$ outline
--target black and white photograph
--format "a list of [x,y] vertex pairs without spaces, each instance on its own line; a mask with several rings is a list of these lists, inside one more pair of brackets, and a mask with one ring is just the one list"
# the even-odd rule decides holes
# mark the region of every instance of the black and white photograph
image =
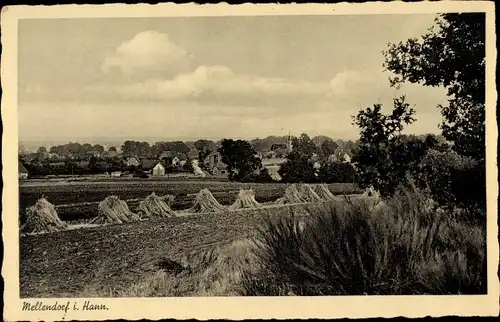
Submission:
[[[96,15],[23,18],[16,19],[15,44],[15,106],[4,105],[2,112],[12,110],[17,134],[15,167],[17,212],[3,211],[5,242],[8,215],[17,245],[18,309],[22,312],[70,314],[74,311],[104,312],[111,309],[97,299],[267,297],[328,297],[332,300],[360,296],[485,296],[498,291],[498,275],[487,270],[496,265],[489,257],[488,224],[496,225],[497,174],[496,151],[487,148],[487,141],[496,148],[496,137],[486,136],[495,126],[496,93],[488,100],[487,75],[494,62],[486,59],[491,37],[487,40],[487,16],[493,14],[493,5],[491,9],[363,14],[349,13],[299,14],[236,14],[157,16]],[[2,69],[2,85],[8,82]]]

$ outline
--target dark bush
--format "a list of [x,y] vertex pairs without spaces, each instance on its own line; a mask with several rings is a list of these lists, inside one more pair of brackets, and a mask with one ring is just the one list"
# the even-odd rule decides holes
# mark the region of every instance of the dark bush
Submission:
[[335,162],[325,164],[321,167],[318,173],[318,181],[322,183],[356,183],[356,175],[354,167],[350,163]]
[[420,187],[427,188],[430,192],[433,199],[438,202],[441,206],[449,208],[460,207],[470,209],[476,208],[485,209],[486,197],[486,184],[485,167],[484,162],[478,162],[470,158],[461,156],[452,151],[441,152],[436,150],[429,150],[425,157],[421,161],[419,167],[419,183]]
[[136,171],[133,175],[133,177],[140,178],[149,178],[148,174],[147,174],[142,171]]
[[248,175],[244,177],[240,180],[240,182],[245,183],[272,183],[276,181],[269,175],[269,173],[267,169],[264,168],[260,170],[258,174],[254,173]]

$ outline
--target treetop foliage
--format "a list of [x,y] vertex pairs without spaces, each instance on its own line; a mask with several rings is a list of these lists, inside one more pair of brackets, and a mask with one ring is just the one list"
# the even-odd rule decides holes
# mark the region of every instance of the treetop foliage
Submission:
[[221,154],[222,162],[227,165],[227,169],[229,173],[229,179],[232,180],[238,181],[254,173],[262,167],[261,159],[257,155],[256,151],[252,147],[249,142],[242,140],[223,139],[219,148],[218,151]]
[[390,44],[384,53],[385,59],[384,68],[396,75],[390,79],[391,86],[399,86],[402,82],[420,83],[426,86],[443,86],[448,90],[448,106],[439,106],[443,118],[441,126],[442,132],[447,140],[454,142],[454,149],[461,154],[481,159],[485,154],[485,15],[481,13],[449,13],[440,15],[436,20],[435,25],[424,35],[420,39],[412,38],[397,44]]
[[[389,80],[391,85],[396,87],[405,82],[422,84],[426,86],[444,86],[447,90],[448,106],[439,106],[443,118],[440,126],[443,137],[452,144],[440,141],[437,137],[429,136],[422,140],[417,137],[401,135],[404,126],[415,122],[414,111],[405,100],[404,96],[395,100],[392,112],[386,115],[381,112],[382,107],[378,104],[360,111],[354,118],[354,122],[360,129],[360,144],[353,159],[356,163],[357,177],[362,188],[372,184],[383,195],[391,195],[409,177],[418,178],[420,187],[430,191],[433,198],[442,204],[455,205],[466,205],[473,208],[484,207],[485,185],[484,156],[485,157],[485,16],[481,13],[441,14],[436,20],[435,26],[419,39],[413,38],[397,44],[389,44],[388,49],[384,52],[385,60],[383,67],[396,75]],[[466,193],[468,187],[474,187],[477,193]]]

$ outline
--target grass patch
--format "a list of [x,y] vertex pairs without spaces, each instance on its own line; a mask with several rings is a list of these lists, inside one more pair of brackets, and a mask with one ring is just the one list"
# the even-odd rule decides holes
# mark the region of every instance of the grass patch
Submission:
[[312,211],[308,221],[291,217],[274,218],[268,221],[255,243],[255,255],[259,260],[259,271],[244,272],[243,295],[271,296],[276,295],[403,295],[426,294],[486,294],[486,245],[484,232],[481,227],[464,222],[454,214],[440,210],[424,195],[414,188],[403,189],[392,199],[375,208],[370,203],[359,199],[352,203],[330,203]]
[[[243,239],[212,247],[199,249],[187,254],[177,262],[170,260],[170,269],[163,267],[156,271],[143,275],[138,281],[116,287],[102,287],[98,284],[87,286],[79,296],[86,297],[169,297],[192,296],[238,296],[242,291],[241,287],[242,271],[255,266],[256,259],[250,249],[254,244],[248,239]],[[175,270],[173,266],[180,267]]]

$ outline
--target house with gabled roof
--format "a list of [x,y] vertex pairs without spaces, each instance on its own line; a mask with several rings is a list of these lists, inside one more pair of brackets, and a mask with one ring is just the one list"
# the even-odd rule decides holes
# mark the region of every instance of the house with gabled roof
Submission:
[[151,171],[153,176],[165,176],[166,171],[166,167],[164,163],[162,161],[158,161],[152,169],[152,171]]
[[32,163],[40,161],[39,160],[39,155],[36,153],[31,153],[22,157],[23,161],[28,163]]
[[28,179],[29,175],[28,171],[22,162],[17,163],[19,164],[18,169],[18,173],[19,179],[23,180]]
[[204,161],[204,165],[207,170],[213,175],[218,176],[224,176],[228,175],[227,165],[226,164],[222,162],[222,157],[219,151],[214,151],[207,156]]
[[172,158],[176,155],[176,153],[172,151],[164,151],[159,155],[159,159]]
[[192,149],[188,152],[187,157],[191,160],[193,160],[198,159],[199,151],[195,148]]
[[140,164],[139,159],[137,157],[133,156],[128,158],[127,158],[126,162],[126,166],[128,167],[135,166],[133,167],[138,167]]
[[329,156],[328,161],[331,162],[338,162],[351,163],[351,161],[353,154],[351,150],[349,149],[345,149],[341,147],[338,147],[333,154]]
[[143,171],[151,171],[158,162],[158,160],[154,159],[143,159],[142,161],[141,159],[141,164],[140,164]]
[[92,151],[88,151],[85,153],[87,156],[100,157],[101,155],[101,153],[100,152],[95,150],[90,150]]
[[181,166],[184,166],[186,163],[188,159],[187,155],[183,153],[179,153],[177,156],[177,157],[179,161],[179,163],[177,163]]
[[102,156],[106,158],[117,158],[119,155],[120,154],[116,151],[105,151]]

